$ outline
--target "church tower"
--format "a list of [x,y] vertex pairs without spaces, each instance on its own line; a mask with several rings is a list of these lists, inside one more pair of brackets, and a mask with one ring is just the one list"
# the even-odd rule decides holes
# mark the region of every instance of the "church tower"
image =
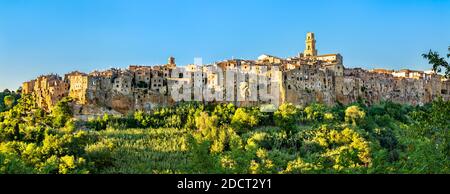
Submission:
[[317,56],[317,51],[315,47],[316,39],[315,41],[314,33],[310,32],[308,32],[306,36],[306,41],[305,39],[306,47],[304,51],[304,55],[307,56]]
[[171,56],[171,57],[168,58],[168,64],[173,65],[175,64],[175,58]]
[[175,68],[176,67],[175,58],[171,56],[171,57],[168,58],[168,62],[167,67],[171,68]]

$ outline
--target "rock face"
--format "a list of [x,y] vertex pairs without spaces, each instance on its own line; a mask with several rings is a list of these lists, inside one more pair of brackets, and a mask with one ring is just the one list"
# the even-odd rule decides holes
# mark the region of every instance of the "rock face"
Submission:
[[[184,68],[177,67],[174,58],[170,57],[167,64],[154,66],[141,66],[133,65],[126,69],[111,69],[103,71],[95,71],[88,74],[79,72],[72,72],[65,75],[64,79],[56,75],[41,76],[34,80],[23,83],[22,90],[24,94],[30,94],[34,96],[38,105],[48,111],[62,98],[68,96],[74,99],[77,105],[76,113],[80,115],[99,115],[103,113],[122,114],[137,110],[150,110],[156,107],[173,104],[177,101],[188,101],[231,102],[238,106],[243,106],[273,103],[277,104],[288,102],[299,105],[305,105],[316,102],[332,105],[338,102],[345,104],[354,102],[360,98],[365,99],[369,104],[378,102],[382,100],[389,100],[400,103],[419,105],[430,102],[438,97],[443,97],[445,101],[450,99],[450,81],[435,73],[409,70],[402,70],[398,71],[378,69],[368,71],[358,68],[349,69],[343,66],[343,57],[339,54],[317,55],[314,34],[308,33],[306,39],[306,46],[305,51],[297,56],[284,59],[268,55],[262,55],[256,60],[245,60],[237,59],[227,60],[204,66],[189,65]],[[232,74],[228,72],[237,70],[242,74]],[[261,85],[260,81],[267,81],[268,85]]]

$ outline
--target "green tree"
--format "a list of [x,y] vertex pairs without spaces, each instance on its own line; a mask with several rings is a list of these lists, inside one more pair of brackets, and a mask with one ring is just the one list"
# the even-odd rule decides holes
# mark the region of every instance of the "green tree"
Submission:
[[70,104],[72,101],[72,99],[70,98],[64,98],[58,102],[52,110],[52,115],[54,118],[54,126],[57,127],[63,127],[68,120],[73,116],[73,113],[72,108]]
[[11,95],[7,95],[9,96],[5,96],[4,99],[4,104],[9,108],[11,108],[13,105],[15,101],[15,98]]
[[253,110],[241,107],[237,109],[231,121],[231,125],[235,128],[237,132],[243,132],[248,131],[252,128],[258,125],[259,121],[259,118],[257,114],[256,110]]
[[290,131],[295,127],[295,125],[299,120],[299,111],[294,105],[290,103],[285,103],[287,104],[282,104],[279,108],[274,114],[274,118],[275,124],[285,130]]
[[305,120],[309,121],[318,122],[322,121],[326,112],[326,108],[325,106],[321,104],[313,103],[305,108],[304,111],[306,114],[306,118]]
[[135,111],[133,117],[134,115],[134,118],[141,127],[146,127],[148,125],[149,121],[146,114],[142,111]]
[[0,112],[3,112],[12,108],[20,98],[20,96],[18,93],[12,92],[7,89],[6,89],[2,92],[0,92]]
[[365,113],[363,109],[358,106],[354,105],[349,107],[345,110],[345,120],[346,122],[350,122],[354,125],[355,125],[365,118]]
[[219,119],[219,124],[230,124],[231,121],[236,109],[235,110],[235,106],[231,103],[227,104],[220,104],[214,107],[214,110],[212,114],[217,116]]
[[214,136],[215,138],[217,131],[217,124],[218,120],[216,116],[209,116],[207,112],[202,112],[197,116],[195,117],[195,121],[197,130],[201,133],[208,139],[213,139]]
[[[449,78],[450,76],[450,67],[449,62],[446,61],[444,57],[440,57],[440,55],[435,51],[429,50],[429,52],[421,55],[430,62],[429,63],[433,65],[432,67],[433,71],[440,73],[442,70],[443,67],[445,70],[445,77]],[[450,58],[450,47],[449,45],[448,50],[447,58]]]

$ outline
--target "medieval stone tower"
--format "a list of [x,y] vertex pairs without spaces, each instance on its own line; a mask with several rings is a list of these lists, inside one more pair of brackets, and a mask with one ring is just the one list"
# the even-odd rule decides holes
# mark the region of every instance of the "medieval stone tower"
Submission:
[[306,36],[306,41],[305,39],[306,47],[304,51],[304,55],[307,56],[317,56],[317,51],[315,45],[316,41],[314,35],[314,33],[310,32],[308,32]]
[[168,64],[173,65],[175,64],[175,58],[171,56],[171,57],[168,58]]
[[171,69],[175,68],[176,67],[175,58],[171,56],[171,57],[168,58],[168,60],[167,67]]

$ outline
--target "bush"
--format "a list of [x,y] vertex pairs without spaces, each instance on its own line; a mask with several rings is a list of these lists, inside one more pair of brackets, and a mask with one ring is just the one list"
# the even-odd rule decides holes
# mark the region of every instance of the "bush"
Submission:
[[356,124],[359,123],[365,118],[365,114],[364,110],[363,110],[359,107],[355,105],[348,107],[345,111],[345,120],[346,122],[350,122],[354,125],[358,125]]
[[276,125],[287,131],[292,131],[299,120],[299,111],[294,105],[290,104],[282,104],[279,108],[274,114],[274,118],[275,124]]
[[236,131],[240,133],[243,133],[249,130],[258,125],[259,121],[259,111],[255,109],[242,108],[238,108],[232,118],[231,123],[231,124]]
[[231,103],[227,104],[220,104],[216,105],[212,114],[213,115],[217,116],[219,124],[221,125],[230,124],[234,114],[235,114],[236,109],[234,105]]
[[216,129],[218,124],[218,120],[216,116],[209,116],[207,112],[202,112],[197,116],[195,118],[195,122],[197,130],[204,136],[208,139],[213,139],[216,135]]
[[[371,151],[368,142],[359,134],[355,131],[349,128],[346,128],[340,131],[335,129],[331,129],[326,126],[322,126],[319,130],[316,131],[316,134],[312,141],[315,142],[327,150],[321,155],[324,158],[328,158],[332,163],[328,165],[334,169],[340,171],[348,168],[352,168],[369,167],[371,164]],[[323,165],[326,167],[326,164]]]
[[304,109],[304,111],[306,114],[306,118],[304,118],[305,121],[314,122],[319,122],[323,121],[324,117],[325,114],[327,110],[325,106],[321,104],[317,104],[315,103],[308,106]]
[[60,157],[52,156],[39,166],[39,169],[40,173],[47,174],[85,174],[89,173],[89,172],[86,160],[82,158],[75,158],[74,156],[70,156],[66,155],[67,156]]
[[321,167],[314,164],[305,162],[305,161],[300,158],[295,159],[297,160],[290,161],[287,165],[286,169],[282,172],[288,174],[298,174],[311,173],[315,171],[317,171],[322,168]]
[[15,98],[11,95],[7,95],[9,96],[5,96],[4,99],[4,103],[7,108],[11,108],[15,102]]
[[18,99],[20,99],[20,95],[18,93],[12,92],[6,89],[2,92],[0,92],[0,112],[2,112],[6,111],[10,109],[17,104]]
[[25,164],[26,163],[19,158],[16,154],[12,153],[4,153],[0,152],[0,174],[25,174],[34,173],[34,170]]

